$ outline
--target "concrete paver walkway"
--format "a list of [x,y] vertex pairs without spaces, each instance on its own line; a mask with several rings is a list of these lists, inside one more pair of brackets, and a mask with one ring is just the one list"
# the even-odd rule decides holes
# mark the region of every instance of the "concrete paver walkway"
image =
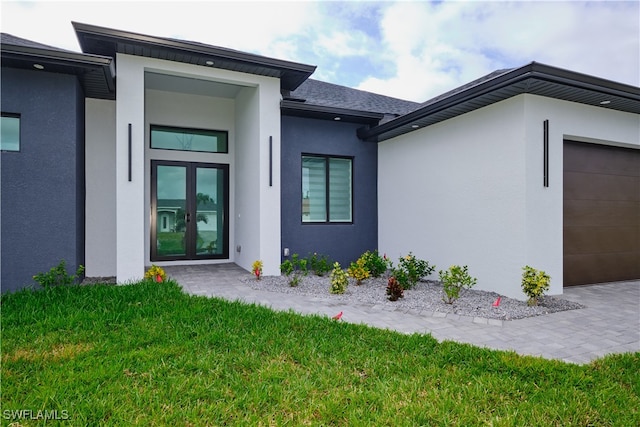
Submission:
[[640,281],[619,282],[614,284],[592,285],[565,288],[563,298],[583,304],[586,308],[517,320],[503,321],[467,318],[439,313],[423,313],[412,310],[406,311],[384,309],[375,306],[354,304],[348,305],[332,300],[329,294],[324,298],[255,290],[239,279],[251,274],[234,264],[175,266],[165,268],[169,276],[176,280],[187,293],[259,304],[278,310],[292,310],[301,314],[316,314],[332,316],[341,311],[345,312],[341,320],[353,323],[359,323],[406,333],[428,333],[440,341],[451,340],[499,350],[513,350],[522,355],[530,355],[576,363],[586,363],[609,353],[640,352]]

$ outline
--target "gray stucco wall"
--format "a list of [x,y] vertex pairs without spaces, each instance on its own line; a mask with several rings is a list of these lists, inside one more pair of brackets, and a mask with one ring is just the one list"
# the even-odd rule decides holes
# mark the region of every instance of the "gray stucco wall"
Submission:
[[[297,253],[303,257],[315,252],[319,254],[328,255],[332,260],[340,262],[343,267],[356,260],[364,251],[377,249],[377,144],[360,141],[355,134],[359,124],[287,116],[282,117],[281,170],[282,193],[281,210],[282,248],[289,248],[291,254]],[[303,153],[339,156],[353,156],[353,224],[303,224],[301,200],[302,172],[301,157]]]
[[1,280],[0,285],[3,292],[16,290],[33,283],[32,275],[46,271],[65,259],[69,273],[74,272],[84,261],[84,94],[75,76],[35,71],[3,68],[1,76],[1,110],[5,113],[17,113],[21,115],[21,152],[2,152],[0,169],[1,177]]

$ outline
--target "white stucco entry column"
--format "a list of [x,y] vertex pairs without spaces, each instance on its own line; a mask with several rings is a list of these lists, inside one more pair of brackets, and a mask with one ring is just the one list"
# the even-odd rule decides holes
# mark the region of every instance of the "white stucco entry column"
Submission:
[[262,134],[260,138],[260,199],[261,213],[260,222],[261,234],[259,251],[264,263],[265,274],[274,275],[280,275],[281,223],[281,197],[280,174],[281,166],[280,162],[281,132],[280,99],[280,84],[279,80],[270,79],[269,84],[261,84],[261,96],[259,102],[261,121]]
[[234,231],[236,244],[235,253],[235,262],[249,271],[253,262],[259,259],[263,261],[263,273],[269,275],[279,275],[281,238],[280,205],[280,83],[278,79],[254,76],[257,86],[245,89],[236,98],[237,136],[235,183],[236,199],[235,210],[236,214]]
[[[116,105],[116,272],[118,284],[142,278],[144,274],[145,235],[144,230],[144,161],[144,64],[142,58],[117,54],[118,74],[118,89]],[[131,153],[129,156],[129,124],[131,124]],[[131,178],[129,181],[129,165],[131,165]]]

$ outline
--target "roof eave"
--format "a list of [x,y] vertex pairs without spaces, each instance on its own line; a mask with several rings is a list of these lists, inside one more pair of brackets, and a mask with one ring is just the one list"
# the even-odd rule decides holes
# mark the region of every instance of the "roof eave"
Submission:
[[283,115],[303,117],[327,120],[340,121],[372,125],[378,124],[385,114],[366,111],[357,110],[318,105],[308,104],[299,101],[285,100],[281,100],[281,111]]
[[106,88],[105,92],[112,94],[115,90],[115,67],[112,58],[104,56],[58,50],[54,50],[25,46],[20,46],[2,43],[0,50],[3,58],[15,60],[29,65],[38,64],[44,65],[46,70],[51,64],[62,68],[66,73],[78,75],[78,77],[82,79],[84,73],[88,70],[101,70]]
[[2,44],[1,49],[3,55],[10,54],[27,58],[49,60],[63,61],[69,64],[77,64],[81,66],[105,66],[110,67],[113,59],[105,56],[82,53],[68,52],[52,50],[48,50],[37,48]]
[[279,71],[284,90],[294,90],[316,70],[316,66],[262,56],[225,48],[147,35],[75,22],[72,23],[82,50],[86,52],[91,49],[87,40],[91,37],[112,43],[109,47],[104,49],[100,54],[106,54],[115,58],[118,43],[128,43],[148,46],[160,49],[166,49],[179,52],[185,52],[204,56],[213,60],[215,65],[215,59],[254,65]]
[[[595,91],[608,95],[623,97],[640,103],[640,88],[596,77],[578,73],[538,63],[533,62],[522,67],[512,70],[464,90],[420,108],[412,112],[370,129],[363,129],[358,136],[365,140],[379,142],[386,139],[383,135],[399,128],[408,126],[425,117],[440,112],[488,93],[531,79],[543,80],[577,88]],[[408,128],[400,134],[411,132],[420,128]],[[517,94],[527,93],[526,89],[521,91]]]
[[592,90],[597,90],[603,93],[631,98],[631,99],[640,100],[640,87],[614,81],[594,76],[534,62],[524,67],[531,67],[531,74],[535,77],[549,79],[555,82]]

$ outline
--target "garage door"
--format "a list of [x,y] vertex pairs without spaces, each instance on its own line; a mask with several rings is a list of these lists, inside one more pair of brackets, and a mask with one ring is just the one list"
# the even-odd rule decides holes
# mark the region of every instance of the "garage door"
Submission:
[[629,149],[568,141],[564,141],[564,221],[563,225],[564,239],[564,286],[618,281],[640,278],[640,150]]

